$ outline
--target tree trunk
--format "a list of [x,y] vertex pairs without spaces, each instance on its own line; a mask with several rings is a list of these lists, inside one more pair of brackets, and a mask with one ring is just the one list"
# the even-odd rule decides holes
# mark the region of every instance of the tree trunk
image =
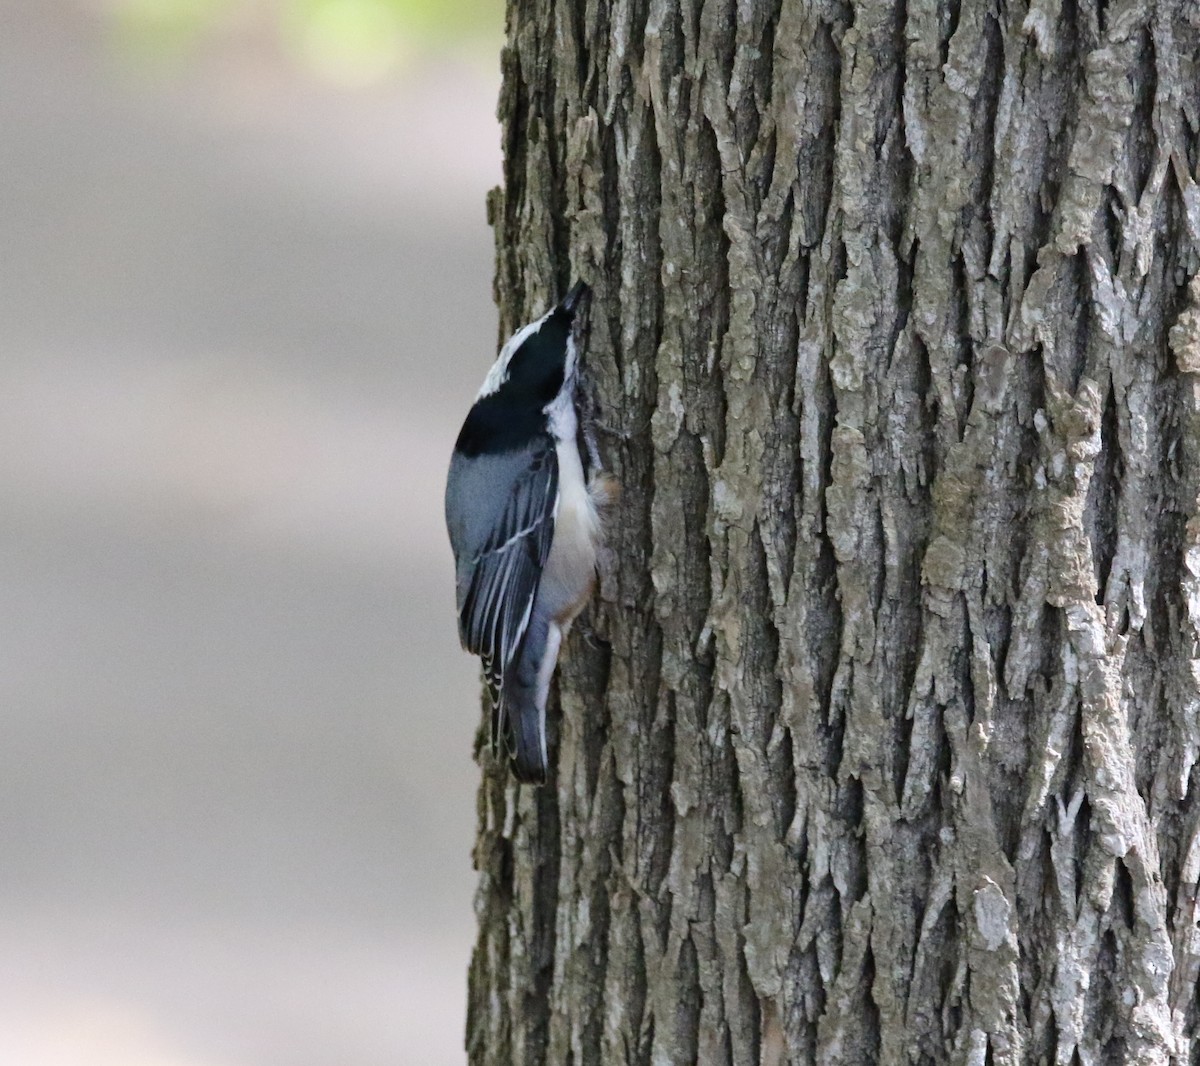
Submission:
[[1200,194],[1200,16],[1186,0],[894,0],[747,2],[510,0],[502,98],[506,189],[492,196],[503,329],[529,319],[578,276],[594,286],[586,359],[599,392],[607,463],[624,485],[600,596],[563,655],[555,776],[543,790],[513,786],[485,750],[477,850],[479,941],[472,967],[468,1046],[473,1065],[1200,1063],[1197,1023],[1200,697]]

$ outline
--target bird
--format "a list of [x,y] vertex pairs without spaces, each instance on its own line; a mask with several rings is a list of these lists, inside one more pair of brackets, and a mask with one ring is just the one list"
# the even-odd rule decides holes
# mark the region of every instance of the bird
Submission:
[[463,423],[452,453],[445,492],[445,518],[455,561],[459,637],[465,649],[480,657],[491,701],[493,748],[503,736],[514,778],[523,783],[544,784],[549,766],[545,708],[562,641],[595,589],[604,513],[616,494],[616,481],[601,471],[582,383],[575,321],[591,290],[581,281],[545,315],[517,330],[501,349]]

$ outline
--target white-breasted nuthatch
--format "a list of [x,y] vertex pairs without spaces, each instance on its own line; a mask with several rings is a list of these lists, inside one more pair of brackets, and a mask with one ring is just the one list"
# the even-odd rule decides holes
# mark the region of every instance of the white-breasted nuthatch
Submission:
[[588,288],[581,282],[547,314],[516,332],[504,346],[486,378],[458,436],[449,469],[445,500],[446,520],[456,565],[459,632],[464,648],[481,657],[493,708],[493,744],[503,735],[516,777],[523,782],[543,783],[548,769],[546,702],[562,639],[594,590],[603,508],[615,491],[615,482],[600,473],[597,452],[583,411],[574,320]]

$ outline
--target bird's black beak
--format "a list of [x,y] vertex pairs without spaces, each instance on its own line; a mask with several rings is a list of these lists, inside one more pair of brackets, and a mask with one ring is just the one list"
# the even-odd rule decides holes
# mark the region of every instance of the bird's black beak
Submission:
[[571,289],[559,305],[562,310],[573,316],[583,300],[591,292],[589,287],[584,281],[578,281]]

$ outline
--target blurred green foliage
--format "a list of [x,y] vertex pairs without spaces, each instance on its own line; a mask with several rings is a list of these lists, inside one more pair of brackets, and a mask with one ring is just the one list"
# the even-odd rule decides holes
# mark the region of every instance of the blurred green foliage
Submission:
[[402,68],[415,55],[486,48],[492,55],[503,34],[504,0],[114,0],[114,20],[119,46],[130,58],[168,66],[186,58],[190,52],[215,39],[241,34],[271,37],[284,51],[320,74],[338,81],[365,83],[377,81]]

